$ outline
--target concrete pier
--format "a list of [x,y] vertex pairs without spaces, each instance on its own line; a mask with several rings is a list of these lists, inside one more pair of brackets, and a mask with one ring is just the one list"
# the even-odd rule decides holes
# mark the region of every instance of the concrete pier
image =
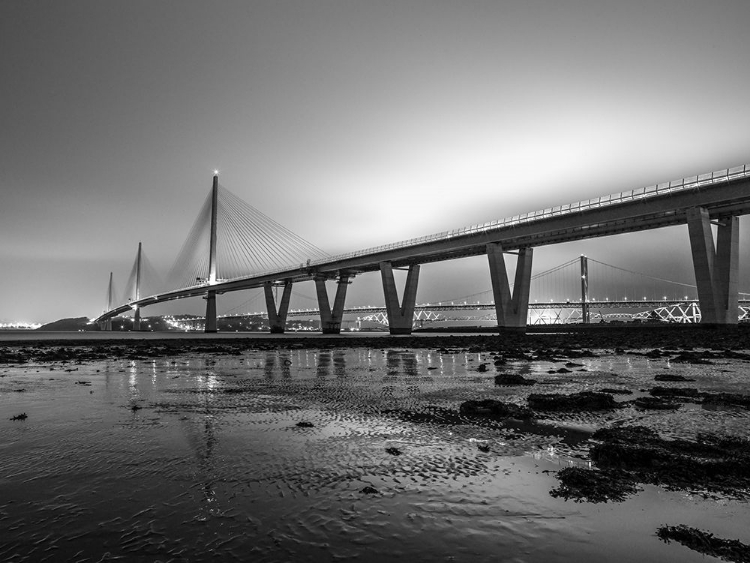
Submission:
[[264,284],[264,291],[271,334],[284,334],[289,306],[290,299],[293,285],[291,281],[284,282],[283,290],[280,302],[277,309],[273,289],[274,285],[271,281]]
[[208,291],[206,298],[205,333],[216,333],[217,331],[216,299],[216,291]]
[[739,217],[726,217],[717,221],[717,238],[715,247],[708,209],[697,207],[688,210],[686,215],[701,314],[701,324],[733,325],[738,323],[739,236]]
[[390,262],[380,262],[380,268],[385,300],[386,311],[388,318],[390,335],[411,334],[413,325],[413,316],[416,298],[420,266],[417,264],[409,266],[401,305],[400,304],[393,274],[393,269]]
[[513,292],[511,293],[505,262],[503,247],[498,243],[491,243],[486,246],[498,325],[501,328],[525,330],[527,323],[533,249],[529,247],[519,249],[518,254]]
[[341,275],[337,282],[337,288],[333,308],[331,308],[327,291],[325,278],[315,278],[316,291],[321,319],[321,329],[324,334],[340,334],[347,289],[350,282],[348,275]]

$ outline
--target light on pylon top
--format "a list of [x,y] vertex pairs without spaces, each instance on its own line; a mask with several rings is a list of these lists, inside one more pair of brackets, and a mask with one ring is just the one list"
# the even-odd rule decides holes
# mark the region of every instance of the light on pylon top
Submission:
[[219,172],[218,170],[214,170],[214,175],[218,176]]

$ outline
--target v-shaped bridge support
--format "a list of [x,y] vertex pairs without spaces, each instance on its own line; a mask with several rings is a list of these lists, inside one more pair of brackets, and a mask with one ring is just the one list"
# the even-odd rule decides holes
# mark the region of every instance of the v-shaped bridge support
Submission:
[[392,266],[390,262],[381,262],[380,267],[390,334],[412,334],[413,320],[420,266],[417,264],[409,266],[402,302],[399,301],[394,279]]
[[717,239],[715,248],[709,213],[705,208],[692,208],[687,211],[687,222],[701,313],[701,324],[738,324],[739,232],[739,217],[722,218],[717,224]]
[[519,250],[513,292],[511,293],[504,257],[503,247],[498,243],[489,243],[486,248],[489,264],[494,299],[498,324],[499,328],[525,329],[527,322],[533,251],[533,248],[524,248]]
[[337,282],[337,288],[333,308],[331,308],[326,286],[326,278],[315,278],[315,283],[321,321],[321,329],[324,334],[340,334],[347,290],[350,283],[348,275],[341,275]]
[[264,285],[264,290],[270,328],[270,332],[278,334],[284,333],[285,329],[289,306],[292,289],[292,281],[285,281],[280,304],[277,309],[274,295],[272,282],[266,282]]

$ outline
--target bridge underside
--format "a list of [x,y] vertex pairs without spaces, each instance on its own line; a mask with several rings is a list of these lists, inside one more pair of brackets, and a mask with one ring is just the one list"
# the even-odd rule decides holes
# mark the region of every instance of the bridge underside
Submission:
[[[347,286],[351,278],[365,272],[380,271],[390,328],[393,334],[410,332],[421,264],[487,254],[498,322],[501,327],[522,329],[526,326],[533,247],[682,224],[687,224],[704,324],[737,324],[738,280],[738,215],[750,213],[750,171],[743,167],[739,174],[715,177],[689,185],[684,182],[674,189],[670,186],[640,195],[635,192],[622,196],[558,208],[511,221],[493,223],[300,265],[263,274],[183,288],[141,299],[106,312],[95,321],[102,322],[133,309],[137,312],[145,306],[172,300],[200,296],[207,297],[207,330],[215,330],[215,299],[222,293],[265,286],[267,304],[273,332],[283,330],[288,308],[287,288],[300,281],[315,280],[322,324],[326,333],[339,332]],[[518,254],[514,288],[511,294],[504,260],[507,253]],[[403,301],[399,302],[392,271],[399,268],[408,269]],[[324,280],[338,280],[338,285],[333,307],[329,303]],[[284,292],[278,310],[270,291],[272,284],[284,284]],[[711,224],[718,225],[718,237],[714,247]]]

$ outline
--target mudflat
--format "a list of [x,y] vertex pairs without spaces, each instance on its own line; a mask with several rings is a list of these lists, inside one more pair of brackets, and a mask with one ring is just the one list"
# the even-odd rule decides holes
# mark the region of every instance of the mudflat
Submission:
[[208,560],[313,561],[357,558],[364,561],[505,560],[529,561],[624,560],[703,561],[706,553],[737,561],[747,561],[750,482],[750,332],[749,328],[645,327],[552,334],[523,334],[303,337],[152,335],[127,339],[63,336],[0,342],[0,559],[17,561]]

